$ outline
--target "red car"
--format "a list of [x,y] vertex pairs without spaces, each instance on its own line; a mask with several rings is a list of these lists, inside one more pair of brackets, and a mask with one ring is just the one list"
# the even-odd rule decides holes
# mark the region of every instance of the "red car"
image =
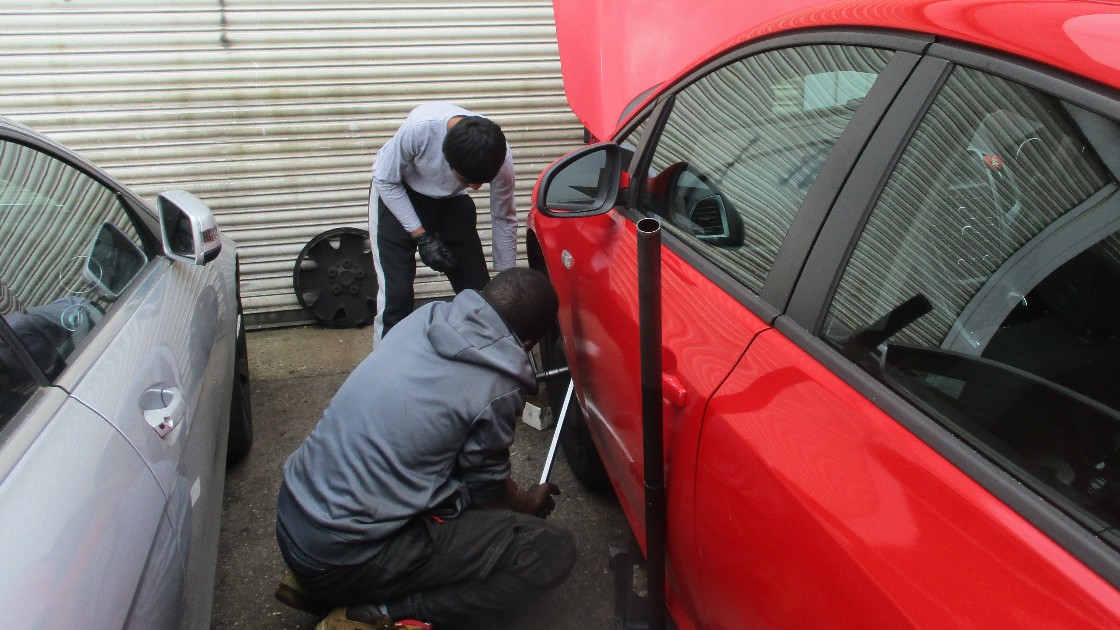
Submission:
[[638,220],[660,221],[661,373],[667,559],[665,603],[678,628],[1120,627],[1120,166],[1120,4],[1082,1],[890,0],[821,3],[793,0],[712,3],[555,0],[557,29],[568,100],[594,142],[548,167],[537,184],[527,238],[531,264],[548,273],[561,298],[558,336],[544,347],[547,368],[570,364],[577,399],[562,438],[580,479],[613,487],[641,547],[648,552],[639,349]]

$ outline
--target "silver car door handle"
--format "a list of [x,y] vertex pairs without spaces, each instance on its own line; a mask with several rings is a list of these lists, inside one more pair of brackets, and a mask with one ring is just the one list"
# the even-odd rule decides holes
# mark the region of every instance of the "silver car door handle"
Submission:
[[161,438],[165,438],[185,419],[185,409],[184,398],[181,389],[174,387],[148,389],[141,397],[140,405],[143,410],[145,420],[157,433]]

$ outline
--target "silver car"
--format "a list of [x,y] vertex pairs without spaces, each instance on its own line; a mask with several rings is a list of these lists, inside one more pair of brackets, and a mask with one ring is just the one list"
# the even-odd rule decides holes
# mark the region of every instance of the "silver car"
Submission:
[[246,350],[239,296],[236,245],[220,233],[210,209],[184,190],[159,194],[156,210],[86,160],[18,124],[0,120],[0,556],[0,617],[5,628],[205,628],[209,625],[226,465],[246,454],[252,439]]

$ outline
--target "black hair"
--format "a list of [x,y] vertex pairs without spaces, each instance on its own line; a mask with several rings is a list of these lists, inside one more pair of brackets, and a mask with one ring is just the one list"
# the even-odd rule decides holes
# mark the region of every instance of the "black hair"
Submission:
[[554,324],[558,310],[558,300],[557,295],[546,274],[524,267],[513,267],[499,273],[485,285],[481,292],[486,301],[496,310],[513,333],[522,341],[538,342]]
[[465,116],[448,131],[444,140],[442,149],[449,166],[469,183],[476,184],[489,183],[496,177],[505,160],[507,145],[504,134],[499,126],[489,119],[478,116]]

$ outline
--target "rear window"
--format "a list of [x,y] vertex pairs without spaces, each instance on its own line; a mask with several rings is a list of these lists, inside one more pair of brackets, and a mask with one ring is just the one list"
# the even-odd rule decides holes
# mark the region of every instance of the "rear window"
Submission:
[[916,130],[879,197],[839,282],[824,326],[824,338],[989,457],[1096,530],[1120,525],[1120,310],[1120,197],[1118,190],[1120,127],[1116,122],[1030,88],[973,69],[956,67]]

